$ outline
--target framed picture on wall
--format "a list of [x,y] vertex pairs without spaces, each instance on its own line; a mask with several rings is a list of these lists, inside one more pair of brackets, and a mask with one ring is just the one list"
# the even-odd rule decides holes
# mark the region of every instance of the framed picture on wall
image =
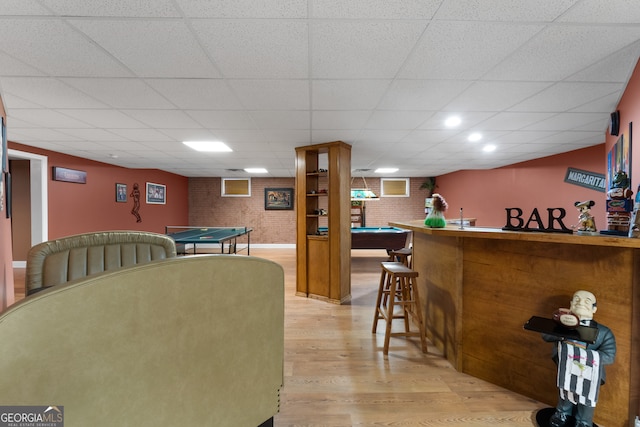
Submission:
[[4,190],[5,195],[4,195],[6,202],[6,219],[10,219],[12,215],[12,189],[11,176],[10,172],[4,172],[4,184],[5,192]]
[[165,185],[147,182],[146,185],[146,204],[166,204],[166,187]]
[[265,210],[293,210],[293,203],[294,198],[293,193],[293,188],[265,188]]
[[122,203],[126,203],[127,201],[127,185],[125,184],[120,183],[116,183],[115,193],[116,197],[116,202]]
[[7,159],[8,155],[8,144],[7,139],[6,126],[4,120],[4,118],[0,117],[1,121],[1,133],[0,154],[0,158],[2,163],[2,167],[0,168],[0,172],[9,172]]

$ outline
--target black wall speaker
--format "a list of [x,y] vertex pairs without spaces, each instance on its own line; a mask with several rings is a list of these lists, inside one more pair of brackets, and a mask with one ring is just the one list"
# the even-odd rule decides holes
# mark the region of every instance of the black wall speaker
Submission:
[[620,113],[617,109],[615,112],[611,113],[611,115],[609,129],[611,135],[615,136],[619,135],[620,125]]

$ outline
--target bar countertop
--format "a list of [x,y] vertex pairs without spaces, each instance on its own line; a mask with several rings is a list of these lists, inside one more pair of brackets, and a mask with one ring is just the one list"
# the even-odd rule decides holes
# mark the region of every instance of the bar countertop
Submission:
[[467,227],[461,228],[457,225],[449,225],[444,228],[432,228],[424,225],[424,220],[411,220],[407,221],[388,222],[390,226],[412,230],[412,232],[441,236],[477,238],[526,241],[602,246],[609,246],[631,248],[640,248],[640,239],[600,234],[596,235],[582,235],[575,233],[547,232],[529,231],[506,231],[499,228],[481,227]]

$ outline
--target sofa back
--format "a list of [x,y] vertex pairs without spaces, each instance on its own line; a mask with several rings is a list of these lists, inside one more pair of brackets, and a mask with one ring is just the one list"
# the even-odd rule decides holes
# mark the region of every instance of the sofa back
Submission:
[[160,426],[207,426],[226,427],[257,426],[275,415],[279,408],[279,392],[283,382],[284,326],[284,272],[280,265],[262,258],[234,255],[196,255],[157,261],[95,275],[54,287],[26,298],[0,313],[0,401],[4,405],[56,405],[64,407],[65,427]]
[[94,274],[161,259],[176,257],[176,249],[175,242],[166,235],[148,232],[132,231],[105,231],[69,236],[41,243],[32,247],[28,252],[25,276],[25,288],[28,296],[42,289]]

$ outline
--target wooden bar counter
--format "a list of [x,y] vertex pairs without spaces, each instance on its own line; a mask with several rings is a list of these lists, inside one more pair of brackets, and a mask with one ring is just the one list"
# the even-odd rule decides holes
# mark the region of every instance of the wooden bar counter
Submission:
[[425,228],[422,220],[403,222],[391,222],[390,226],[413,230],[413,268],[419,272],[418,284],[426,321],[428,338],[458,370],[554,406],[557,400],[556,367],[551,358],[552,344],[542,341],[540,334],[523,329],[523,324],[532,316],[551,317],[555,309],[568,306],[574,291],[584,289],[593,292],[597,298],[598,310],[593,319],[611,328],[616,337],[617,355],[614,364],[607,367],[607,382],[601,389],[594,420],[601,427],[632,426],[635,416],[640,412],[638,398],[640,379],[640,239],[605,236],[583,236],[575,234],[505,231],[490,228],[449,226],[442,229]]

